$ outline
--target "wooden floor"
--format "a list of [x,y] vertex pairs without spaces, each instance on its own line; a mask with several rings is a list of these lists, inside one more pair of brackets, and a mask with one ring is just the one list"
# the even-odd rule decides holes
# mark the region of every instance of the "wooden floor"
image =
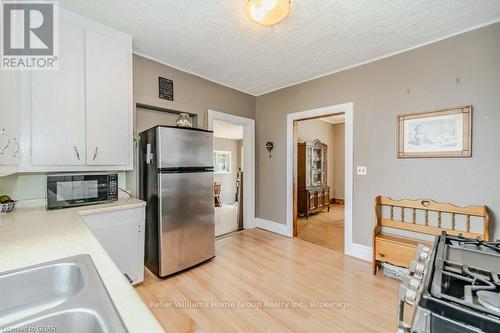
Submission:
[[140,295],[167,332],[378,332],[396,332],[396,305],[398,281],[372,275],[370,263],[346,256],[339,252],[298,239],[292,239],[258,229],[237,233],[216,242],[216,257],[210,261],[186,272],[162,280],[147,272],[144,283],[136,289]]
[[338,251],[343,252],[344,250],[344,206],[338,205],[334,205],[330,207],[330,212],[322,211],[309,216],[309,219],[302,218],[298,218],[297,226],[298,238],[306,241]]

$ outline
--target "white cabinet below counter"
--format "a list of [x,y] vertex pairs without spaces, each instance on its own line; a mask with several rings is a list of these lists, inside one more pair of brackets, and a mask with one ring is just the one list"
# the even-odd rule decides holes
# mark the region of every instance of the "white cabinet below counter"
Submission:
[[98,240],[122,273],[134,284],[141,283],[144,279],[144,249],[145,207],[138,208],[128,208],[107,212],[99,213],[89,212],[86,214],[82,214],[82,218],[94,235]]

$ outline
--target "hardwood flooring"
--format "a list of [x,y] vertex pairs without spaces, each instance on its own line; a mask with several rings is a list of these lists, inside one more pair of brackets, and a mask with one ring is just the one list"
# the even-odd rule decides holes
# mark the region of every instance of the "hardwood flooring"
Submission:
[[304,218],[299,217],[297,223],[297,238],[341,252],[344,252],[344,206],[338,205],[332,205],[330,208],[330,212],[324,211],[310,215],[308,221]]
[[144,283],[136,288],[137,291],[167,332],[361,332],[394,332],[396,328],[396,313],[398,281],[372,275],[370,263],[346,256],[342,253],[296,238],[292,239],[258,229],[233,234],[216,242],[216,257],[208,262],[185,272],[162,280],[147,271]]

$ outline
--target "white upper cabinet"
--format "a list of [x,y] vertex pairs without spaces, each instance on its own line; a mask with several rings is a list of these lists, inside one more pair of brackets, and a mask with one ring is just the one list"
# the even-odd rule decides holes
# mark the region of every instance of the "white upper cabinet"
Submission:
[[132,55],[130,46],[98,32],[87,29],[86,34],[86,113],[87,125],[86,129],[87,137],[87,165],[127,165],[131,157],[132,136],[131,131],[132,122],[131,103],[131,61]]
[[85,164],[85,153],[86,149],[85,138],[85,31],[83,26],[62,15],[60,21],[60,33],[59,70],[51,71],[33,71],[32,79],[32,164],[36,166],[48,166],[63,165],[68,166]]
[[15,167],[17,163],[20,151],[19,140],[19,124],[18,122],[19,108],[18,102],[19,98],[19,72],[15,71],[0,70],[0,176],[15,172]]
[[25,94],[31,101],[26,108],[21,108],[21,151],[26,153],[20,158],[19,171],[24,172],[129,170],[133,168],[133,143],[132,40],[130,36],[60,8],[59,49],[59,69],[52,71],[33,71],[29,77],[28,84],[24,86]]

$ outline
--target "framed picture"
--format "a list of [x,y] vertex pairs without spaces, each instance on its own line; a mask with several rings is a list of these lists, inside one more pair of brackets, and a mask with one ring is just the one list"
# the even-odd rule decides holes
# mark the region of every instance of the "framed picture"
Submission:
[[446,109],[423,113],[404,115],[398,116],[398,139],[397,158],[448,157],[471,157],[472,111],[472,106],[463,106],[454,108]]
[[174,98],[173,81],[169,79],[161,77],[159,77],[159,98],[167,100],[173,101]]

